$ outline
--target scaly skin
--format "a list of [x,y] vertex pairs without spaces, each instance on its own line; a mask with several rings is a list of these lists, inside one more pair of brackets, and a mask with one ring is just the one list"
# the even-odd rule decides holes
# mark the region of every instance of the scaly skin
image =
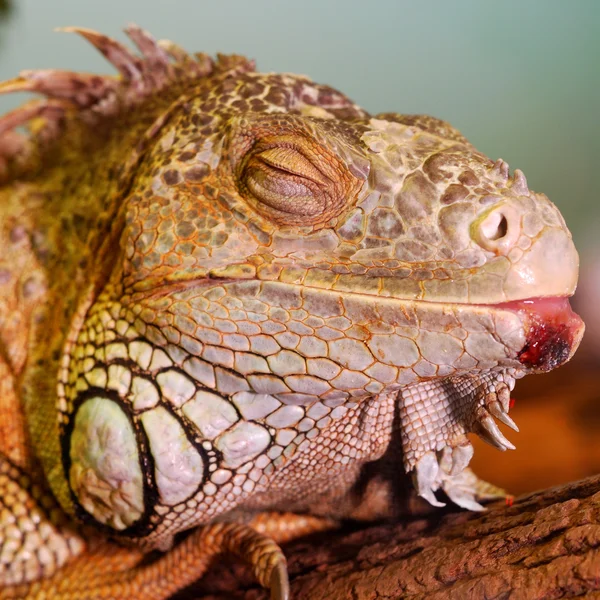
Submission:
[[[390,113],[372,117],[340,93],[296,75],[255,74],[253,64],[242,57],[191,57],[169,42],[158,42],[134,26],[127,32],[141,50],[141,59],[107,37],[88,30],[76,30],[102,51],[121,73],[118,78],[54,71],[25,72],[0,86],[0,92],[30,90],[47,96],[0,118],[0,421],[0,497],[5,507],[0,525],[0,597],[165,597],[199,577],[214,554],[230,548],[254,565],[256,576],[279,597],[287,597],[285,560],[273,541],[332,524],[328,517],[369,519],[402,514],[400,462],[421,496],[436,506],[440,487],[456,504],[479,511],[479,500],[502,492],[478,480],[467,467],[473,451],[466,435],[474,431],[502,450],[512,447],[493,419],[516,428],[508,414],[509,394],[518,376],[550,370],[572,357],[584,328],[567,304],[577,281],[578,256],[560,213],[544,195],[531,192],[522,173],[480,154],[450,125],[430,117]],[[139,564],[147,550],[171,548],[176,532],[199,526],[195,533],[157,562]],[[313,514],[309,517],[252,517],[263,510]],[[117,552],[108,538],[131,547]],[[29,136],[14,130],[29,121]]]

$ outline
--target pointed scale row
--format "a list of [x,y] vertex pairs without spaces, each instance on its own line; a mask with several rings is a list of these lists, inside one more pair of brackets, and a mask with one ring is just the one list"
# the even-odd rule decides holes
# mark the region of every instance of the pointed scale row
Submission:
[[133,100],[132,95],[143,96],[152,91],[158,90],[174,80],[181,78],[196,78],[205,76],[213,72],[213,62],[207,55],[201,54],[192,57],[179,47],[168,41],[157,41],[149,34],[134,24],[124,30],[140,51],[141,56],[137,56],[126,47],[112,38],[89,29],[72,27],[60,29],[63,31],[77,33],[83,37],[102,53],[105,57],[118,71],[120,78],[52,69],[23,71],[19,77],[0,83],[0,93],[25,92],[33,92],[42,94],[51,99],[64,100],[79,108],[88,108],[98,104],[120,88],[126,91],[127,100]]
[[530,192],[526,178],[523,172],[519,169],[515,169],[512,179],[509,176],[509,167],[508,163],[501,159],[498,159],[491,168],[491,172],[496,175],[499,180],[504,184],[508,184],[514,192],[520,195],[527,196],[531,193]]
[[174,43],[164,40],[156,40],[148,33],[135,25],[131,25],[124,30],[140,51],[140,57],[114,39],[89,29],[73,27],[64,28],[60,31],[77,33],[98,49],[119,73],[118,77],[75,72],[55,69],[47,69],[22,71],[18,77],[0,83],[0,94],[19,92],[30,92],[42,94],[44,99],[27,103],[0,118],[0,177],[6,167],[7,160],[24,152],[27,144],[27,138],[14,130],[36,119],[41,119],[46,131],[59,121],[69,108],[99,114],[113,114],[124,106],[131,106],[153,92],[159,91],[173,81],[201,78],[216,72],[233,74],[254,69],[254,63],[242,57],[218,55],[216,63],[207,55],[202,53],[191,55]]

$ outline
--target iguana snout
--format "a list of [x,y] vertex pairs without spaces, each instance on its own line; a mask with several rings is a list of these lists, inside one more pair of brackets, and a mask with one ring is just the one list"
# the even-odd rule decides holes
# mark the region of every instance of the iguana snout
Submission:
[[[471,224],[471,234],[475,242],[488,253],[508,259],[509,264],[504,280],[503,291],[508,301],[532,297],[569,296],[574,293],[578,279],[579,258],[570,234],[557,210],[544,195],[527,192],[526,196],[500,198]],[[519,178],[524,181],[523,175],[519,173]]]

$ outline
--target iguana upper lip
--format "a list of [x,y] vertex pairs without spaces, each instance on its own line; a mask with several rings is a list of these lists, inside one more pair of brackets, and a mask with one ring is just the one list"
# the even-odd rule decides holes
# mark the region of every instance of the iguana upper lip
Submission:
[[524,299],[489,303],[454,300],[440,300],[417,298],[403,298],[391,295],[371,293],[360,289],[354,290],[334,289],[296,282],[280,281],[276,279],[264,279],[257,277],[255,273],[246,273],[240,276],[233,276],[229,268],[222,269],[204,270],[192,273],[178,272],[167,277],[153,278],[149,277],[133,285],[133,292],[143,295],[162,295],[190,287],[237,283],[245,281],[254,281],[284,286],[298,286],[303,288],[331,293],[344,294],[374,299],[380,298],[400,302],[413,302],[426,305],[439,305],[463,307],[484,307],[518,312],[535,313],[543,316],[565,311],[582,321],[571,309],[568,296],[533,297]]

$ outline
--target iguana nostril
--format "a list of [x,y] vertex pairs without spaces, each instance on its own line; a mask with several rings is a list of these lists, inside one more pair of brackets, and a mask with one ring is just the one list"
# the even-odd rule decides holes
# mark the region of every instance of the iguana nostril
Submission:
[[483,233],[489,240],[496,241],[506,236],[508,228],[508,223],[505,214],[495,214],[492,219],[488,219],[486,225],[485,223]]
[[487,250],[504,254],[508,252],[518,240],[520,233],[520,216],[519,212],[510,206],[503,205],[494,209],[481,220],[476,227],[475,236],[475,241],[482,247]]

